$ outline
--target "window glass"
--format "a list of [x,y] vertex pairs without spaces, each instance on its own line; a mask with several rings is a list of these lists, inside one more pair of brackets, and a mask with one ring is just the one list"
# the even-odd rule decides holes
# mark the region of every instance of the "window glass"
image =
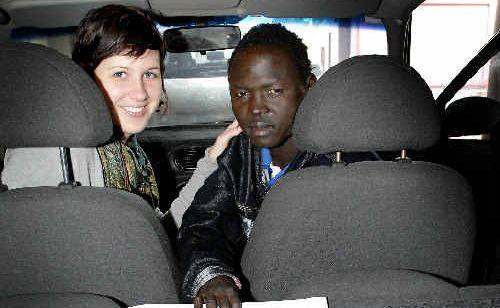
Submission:
[[[152,117],[148,127],[226,123],[233,120],[234,116],[231,107],[227,78],[227,62],[233,49],[215,51],[183,53],[167,53],[165,58],[166,70],[164,82],[168,101],[167,111],[155,113]],[[385,27],[377,20],[366,21],[361,17],[349,19],[315,18],[270,18],[258,16],[251,16],[243,18],[233,16],[204,18],[202,23],[208,25],[238,25],[243,36],[251,27],[261,23],[280,23],[298,35],[308,47],[308,54],[312,63],[313,73],[319,78],[328,68],[349,57],[365,54],[387,54]],[[16,29],[12,35],[12,39],[40,44],[53,48],[70,57],[75,27],[47,29],[30,28]],[[187,17],[173,17],[162,20],[158,26],[161,32],[168,28],[198,25],[199,20]]]
[[14,29],[11,34],[11,39],[15,41],[28,42],[43,45],[57,50],[61,53],[71,58],[71,54],[74,36],[73,35],[76,28],[74,27],[67,27],[65,28],[42,29],[38,28],[26,28]]
[[[477,0],[473,1],[453,0],[427,0],[413,12],[411,52],[411,64],[422,76],[430,86],[436,98],[460,71],[477,53],[488,41],[493,34],[496,6],[496,0]],[[454,99],[466,96],[487,96],[489,62],[458,92]]]
[[[227,78],[227,62],[233,50],[183,53],[168,53],[165,60],[166,73],[165,85],[168,98],[168,108],[166,113],[155,113],[149,123],[149,127],[219,123],[229,122],[234,118],[230,101]],[[237,24],[243,35],[252,27],[261,23],[280,23],[298,35],[308,47],[308,54],[312,63],[313,71],[318,78],[331,66],[348,57],[363,54],[387,54],[385,30],[381,23],[374,21],[367,23],[361,18],[337,20],[328,18],[270,18],[254,16],[235,21],[234,17],[226,19],[219,18],[218,24],[228,23]],[[172,26],[163,24],[158,27],[163,30]],[[174,26],[183,26],[178,23]]]

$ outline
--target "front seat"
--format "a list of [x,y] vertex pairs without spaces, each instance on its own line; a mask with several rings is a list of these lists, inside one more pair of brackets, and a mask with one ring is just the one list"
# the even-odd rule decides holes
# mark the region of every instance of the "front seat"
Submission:
[[[366,298],[420,298],[428,296],[439,298],[457,295],[456,285],[466,284],[473,249],[475,229],[471,191],[465,179],[452,169],[437,164],[412,160],[407,155],[409,150],[422,150],[435,144],[440,139],[440,116],[429,88],[417,72],[387,57],[371,55],[351,58],[329,69],[309,92],[298,110],[293,130],[294,137],[299,149],[319,153],[336,153],[336,162],[331,166],[312,167],[290,172],[269,192],[265,199],[242,257],[242,270],[249,280],[252,292],[257,300],[296,298],[311,296],[328,296],[333,307],[351,300],[359,304]],[[394,161],[366,161],[347,164],[342,163],[342,152],[398,151],[402,154]]]
[[[147,202],[138,196],[127,192],[108,188],[85,187],[65,184],[58,187],[37,187],[13,189],[0,193],[0,303],[37,301],[40,297],[49,303],[60,303],[60,307],[68,307],[73,298],[76,304],[85,302],[88,296],[100,296],[93,299],[104,304],[102,297],[111,299],[115,302],[127,306],[149,303],[178,303],[175,281],[176,270],[171,245],[154,212]],[[107,141],[112,136],[112,124],[110,115],[100,91],[86,73],[70,59],[46,47],[25,43],[9,43],[0,45],[0,109],[0,144],[9,147],[94,147]]]
[[461,98],[450,103],[446,108],[444,116],[446,132],[448,137],[446,150],[443,155],[443,163],[453,168],[462,174],[471,185],[474,197],[477,231],[477,238],[472,263],[471,275],[468,283],[475,284],[488,284],[500,282],[500,268],[494,268],[500,258],[497,252],[500,247],[500,242],[496,242],[500,237],[500,232],[497,227],[500,220],[500,165],[498,158],[500,153],[499,149],[500,117],[500,102],[490,98],[473,96]]

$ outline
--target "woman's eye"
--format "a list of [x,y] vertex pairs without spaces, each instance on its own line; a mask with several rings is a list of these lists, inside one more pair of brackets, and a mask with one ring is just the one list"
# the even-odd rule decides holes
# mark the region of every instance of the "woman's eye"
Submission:
[[143,75],[148,79],[153,79],[158,77],[158,74],[157,74],[153,72],[147,72]]
[[113,77],[117,78],[121,78],[125,77],[125,72],[121,71],[113,73]]

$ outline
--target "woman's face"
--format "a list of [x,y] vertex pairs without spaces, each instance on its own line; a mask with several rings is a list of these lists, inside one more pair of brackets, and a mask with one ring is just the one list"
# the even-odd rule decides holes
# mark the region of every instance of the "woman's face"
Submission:
[[137,133],[143,131],[153,112],[158,108],[162,91],[162,86],[159,51],[148,49],[143,55],[136,57],[125,55],[117,55],[109,57],[101,61],[94,71],[96,80],[112,109],[113,120],[115,125],[119,126],[123,133],[125,138]]

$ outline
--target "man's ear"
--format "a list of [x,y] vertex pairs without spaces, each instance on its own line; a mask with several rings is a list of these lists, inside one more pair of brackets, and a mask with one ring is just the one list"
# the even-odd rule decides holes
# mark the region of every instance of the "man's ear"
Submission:
[[311,73],[307,79],[306,82],[306,89],[309,90],[313,87],[317,80],[316,76],[312,73]]

